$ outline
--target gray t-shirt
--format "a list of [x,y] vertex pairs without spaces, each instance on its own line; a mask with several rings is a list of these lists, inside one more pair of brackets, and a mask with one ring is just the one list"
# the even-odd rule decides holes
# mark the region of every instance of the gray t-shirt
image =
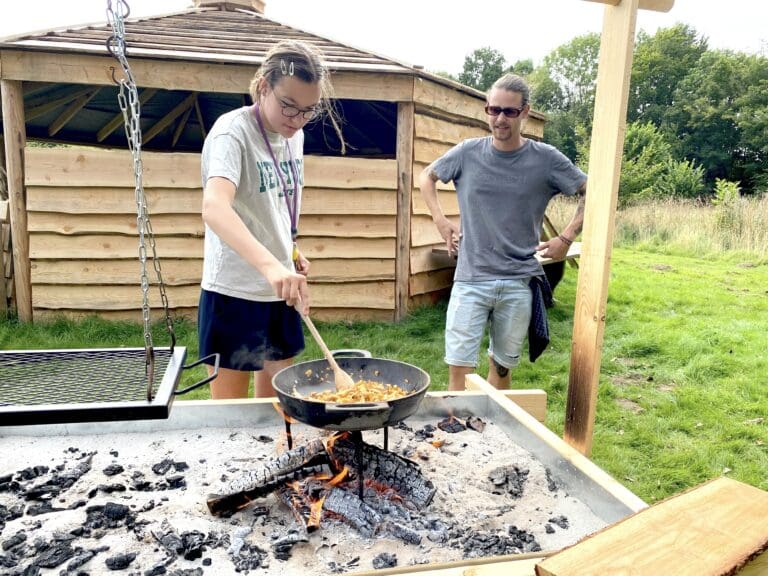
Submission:
[[[210,177],[225,177],[237,186],[233,208],[256,239],[266,247],[288,269],[293,270],[291,228],[289,212],[275,165],[259,129],[252,107],[242,107],[223,115],[216,121],[204,143],[201,164],[203,187]],[[279,300],[264,276],[251,266],[212,230],[207,225],[205,230],[203,275],[201,285],[204,289],[253,301],[275,301]],[[303,185],[303,131],[299,130],[289,141],[277,133],[266,132],[291,198],[294,185],[294,172],[288,163],[291,156],[299,184],[299,190]]]
[[586,175],[563,154],[551,145],[527,139],[521,148],[511,152],[500,151],[492,146],[492,137],[464,140],[433,163],[432,167],[441,182],[453,181],[457,192],[460,212],[462,236],[454,281],[477,281],[519,278],[542,274],[541,266],[535,258],[535,247],[539,243],[543,217],[549,201],[557,194],[573,195],[586,180]]

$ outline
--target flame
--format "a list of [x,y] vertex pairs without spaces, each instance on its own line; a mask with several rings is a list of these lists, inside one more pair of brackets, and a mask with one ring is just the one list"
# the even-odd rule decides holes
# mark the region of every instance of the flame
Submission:
[[439,449],[440,448],[444,445],[445,441],[444,439],[439,439],[431,441],[431,443],[434,447]]
[[326,443],[326,451],[332,456],[333,446],[337,440],[349,437],[349,432],[341,432],[332,435],[328,439]]
[[331,479],[329,481],[327,484],[330,487],[334,487],[338,485],[348,476],[349,468],[345,465],[342,470]]
[[319,528],[322,516],[324,500],[325,500],[325,495],[310,504],[310,513],[306,523],[307,528]]

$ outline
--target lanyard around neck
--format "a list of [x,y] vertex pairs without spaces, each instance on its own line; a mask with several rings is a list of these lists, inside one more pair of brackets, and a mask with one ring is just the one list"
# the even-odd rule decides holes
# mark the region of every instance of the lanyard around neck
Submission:
[[290,219],[291,233],[291,239],[295,242],[298,232],[297,228],[298,218],[298,200],[300,193],[298,178],[288,140],[286,138],[286,147],[288,152],[289,164],[293,178],[293,194],[288,193],[291,191],[287,185],[271,145],[260,115],[258,102],[253,107],[255,117],[266,146],[270,154],[276,171],[281,183],[284,196]]

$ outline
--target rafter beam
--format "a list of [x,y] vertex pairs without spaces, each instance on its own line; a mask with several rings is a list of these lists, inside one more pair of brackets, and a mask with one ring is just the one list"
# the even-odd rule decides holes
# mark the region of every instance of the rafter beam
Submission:
[[[124,124],[124,117],[122,111],[117,114],[101,129],[97,132],[97,141],[101,142],[104,140],[119,127]],[[152,98],[158,91],[158,89],[152,88],[144,89],[139,96],[139,102],[141,106]]]
[[146,144],[166,128],[179,116],[185,112],[188,108],[193,106],[196,99],[196,93],[190,93],[183,101],[174,108],[147,131],[145,133],[143,139],[143,143]]
[[202,138],[204,141],[207,136],[207,131],[204,122],[199,100],[198,98],[195,98],[194,106],[197,119],[201,129]]
[[191,114],[194,110],[194,106],[189,106],[183,114],[180,121],[175,129],[172,141],[171,148],[175,147]]
[[85,95],[90,93],[94,90],[94,86],[88,86],[84,88],[77,89],[69,93],[54,100],[47,101],[42,97],[44,103],[39,105],[30,102],[25,109],[25,117],[27,122],[48,113],[55,109],[72,102]]
[[53,136],[65,126],[78,112],[82,110],[93,97],[99,92],[100,88],[95,88],[88,93],[81,96],[69,105],[50,125],[48,131],[49,136]]

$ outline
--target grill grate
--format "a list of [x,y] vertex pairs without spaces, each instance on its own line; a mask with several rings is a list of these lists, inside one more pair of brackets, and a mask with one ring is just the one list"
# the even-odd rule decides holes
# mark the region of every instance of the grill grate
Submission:
[[152,402],[147,402],[147,385],[144,348],[112,349],[17,351],[0,352],[0,424],[25,424],[167,417],[173,392],[178,382],[186,353],[185,348],[176,346],[173,351],[169,348],[154,348],[155,361],[153,385],[154,398]]

